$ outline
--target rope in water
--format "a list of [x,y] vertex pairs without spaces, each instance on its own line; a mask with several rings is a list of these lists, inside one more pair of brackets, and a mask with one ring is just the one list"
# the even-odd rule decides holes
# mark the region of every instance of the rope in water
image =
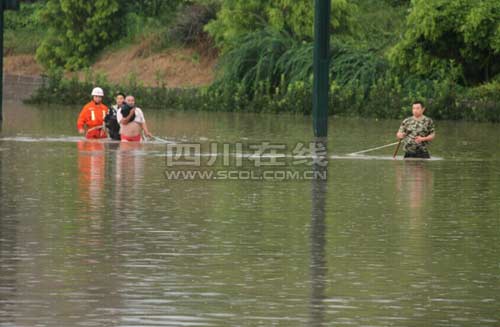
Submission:
[[353,155],[357,155],[373,151],[389,147],[396,145],[399,143],[399,142],[400,141],[396,142],[381,146],[372,148],[365,150],[360,151],[348,154],[348,155],[353,156]]
[[[153,139],[160,142],[165,143],[171,143],[171,142],[165,139],[159,138],[161,137],[152,136]],[[91,131],[99,129],[103,129],[105,128],[103,124],[102,126],[98,126],[91,128],[86,131],[86,134]],[[142,139],[145,141],[148,139],[143,135],[142,134]]]
[[165,143],[170,143],[170,141],[154,136],[152,136],[152,138],[160,142]]
[[101,129],[105,130],[105,127],[104,122],[102,125],[96,126],[86,130],[85,135],[86,135],[90,132],[96,130]]

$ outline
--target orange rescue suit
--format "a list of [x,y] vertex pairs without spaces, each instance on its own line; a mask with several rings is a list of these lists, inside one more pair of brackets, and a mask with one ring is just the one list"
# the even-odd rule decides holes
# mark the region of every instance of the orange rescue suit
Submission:
[[[77,122],[77,129],[79,130],[84,128],[85,125],[89,129],[96,127],[103,126],[104,119],[109,109],[102,103],[97,104],[93,101],[92,101],[85,105],[79,115]],[[89,139],[102,138],[108,137],[104,128],[95,128],[95,129],[88,131],[85,137]]]

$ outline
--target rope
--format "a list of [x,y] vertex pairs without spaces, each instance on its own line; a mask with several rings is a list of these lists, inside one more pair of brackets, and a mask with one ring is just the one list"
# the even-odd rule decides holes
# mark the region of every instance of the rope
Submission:
[[399,142],[400,141],[396,142],[381,146],[373,148],[348,154],[348,155],[352,156],[361,154],[377,150],[393,146],[398,144]]
[[86,136],[89,132],[100,129],[105,130],[105,124],[103,123],[102,125],[96,126],[89,129],[85,132],[85,134]]
[[170,143],[170,141],[154,136],[152,136],[152,138],[160,142],[165,143]]

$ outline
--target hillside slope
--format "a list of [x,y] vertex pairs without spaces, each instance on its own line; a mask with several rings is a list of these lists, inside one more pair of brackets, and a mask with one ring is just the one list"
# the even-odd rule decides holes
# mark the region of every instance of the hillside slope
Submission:
[[[156,86],[161,82],[170,87],[187,87],[208,85],[212,82],[217,58],[213,57],[201,56],[193,48],[172,48],[150,54],[144,46],[138,44],[102,55],[90,69],[95,73],[105,74],[110,82],[128,82],[132,77],[146,86]],[[26,55],[12,55],[4,58],[4,73],[8,74],[33,76],[43,74],[43,68],[35,62],[34,55]],[[85,74],[79,71],[78,75],[83,79]]]

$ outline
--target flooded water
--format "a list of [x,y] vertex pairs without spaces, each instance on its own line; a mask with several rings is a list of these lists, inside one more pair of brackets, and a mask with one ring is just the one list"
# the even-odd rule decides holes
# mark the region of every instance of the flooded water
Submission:
[[[356,157],[348,154],[393,142],[399,121],[331,118],[328,145],[327,180],[175,180],[166,178],[169,154],[168,145],[160,140],[140,145],[84,141],[76,134],[75,125],[79,108],[32,107],[10,102],[5,103],[4,121],[0,136],[0,326],[423,326],[500,326],[500,125],[447,122],[437,122],[437,137],[429,151],[438,160],[424,161],[392,160],[393,146]],[[311,141],[311,117],[220,113],[144,111],[153,134],[176,144],[199,144],[206,154],[210,144],[246,146],[268,142],[291,148]],[[298,171],[310,169],[298,164]]]

